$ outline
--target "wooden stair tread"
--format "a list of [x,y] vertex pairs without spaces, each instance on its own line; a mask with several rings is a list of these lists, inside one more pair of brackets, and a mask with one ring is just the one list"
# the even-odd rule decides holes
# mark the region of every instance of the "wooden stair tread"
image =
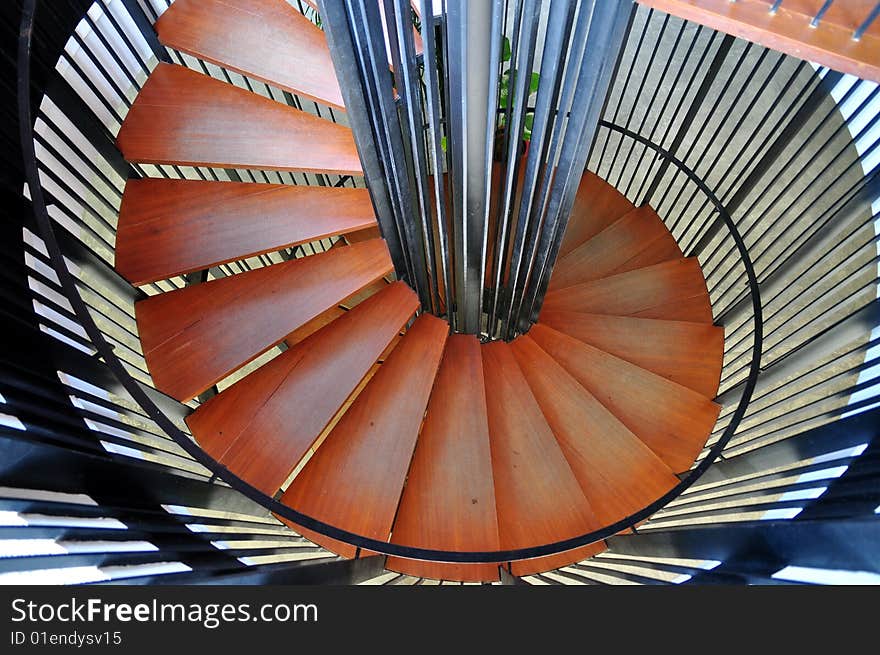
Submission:
[[321,30],[284,0],[177,0],[160,17],[155,26],[160,40],[164,45],[311,99],[343,109],[343,101],[324,34]]
[[549,310],[545,310],[540,315],[539,322],[602,350],[696,391],[709,398],[714,398],[717,392],[723,360],[724,329],[710,324]]
[[653,451],[676,473],[688,470],[702,449],[716,422],[721,406],[694,391],[541,324],[535,324],[528,336],[566,369],[572,377],[601,403]]
[[[872,0],[853,0],[824,4],[822,0],[788,0],[771,13],[772,0],[752,0],[733,3],[728,0],[640,0],[640,4],[793,56],[799,59],[813,62],[867,80],[880,82],[880,25],[874,20],[859,40],[853,38],[854,32],[868,17],[875,4]],[[814,28],[810,22],[824,5],[828,11]]]
[[345,315],[346,311],[339,306],[333,306],[301,326],[286,336],[284,340],[286,344],[290,347],[295,345],[340,317]]
[[444,580],[460,582],[494,582],[500,579],[499,564],[452,563],[415,560],[396,557],[387,557],[385,568],[390,571],[435,580]]
[[[705,281],[697,258],[684,258],[679,260],[669,261],[551,291],[546,294],[543,307],[548,310],[644,317],[712,323],[711,307]],[[704,304],[686,305],[682,302],[697,298],[706,299]]]
[[550,289],[558,289],[670,260],[682,258],[682,254],[675,241],[663,222],[652,208],[646,205],[632,210],[558,261],[553,271]]
[[598,520],[594,529],[609,526],[654,502],[679,482],[667,465],[529,336],[523,335],[513,342],[512,349],[529,386]]
[[[391,541],[396,544],[427,549],[455,551],[499,551],[499,540],[482,362],[479,341],[471,335],[451,335],[447,341],[446,348],[428,405],[426,417],[419,437],[393,529]],[[464,567],[482,573],[498,569],[493,565],[472,565]],[[406,565],[392,561],[400,558],[389,558],[388,567]]]
[[[424,313],[415,322],[327,438],[286,491],[281,502],[301,512],[339,528],[378,540],[388,539],[434,380],[449,330],[445,321]],[[354,556],[354,547],[349,546],[347,556]]]
[[364,189],[146,178],[127,181],[120,211],[116,244],[116,270],[133,284],[137,285],[209,268],[215,265],[289,247],[301,243],[376,227],[376,221],[369,193]]
[[345,239],[349,244],[351,244],[374,238],[381,238],[381,234],[378,225],[365,230],[346,234]]
[[514,347],[500,340],[482,345],[483,366],[500,544],[503,550],[540,546],[586,534],[600,527],[583,492],[523,375],[512,351]]
[[276,492],[387,346],[418,307],[418,298],[404,283],[398,282],[285,352],[202,405],[187,418],[187,423],[202,448],[230,470],[269,495]]
[[553,555],[530,559],[511,562],[510,574],[518,577],[540,573],[559,568],[587,559],[607,550],[607,546],[603,540],[579,548]]
[[635,209],[634,205],[612,186],[591,172],[586,171],[582,177],[558,255],[560,259],[616,221],[620,217]]
[[250,168],[361,175],[361,165],[350,129],[180,66],[160,63],[152,73],[130,109],[117,137],[117,146],[128,161],[140,163],[194,165],[233,168]]
[[183,402],[194,397],[285,338],[290,332],[392,270],[392,264],[384,240],[374,240],[305,258],[294,260],[150,297],[135,304],[137,324],[147,365],[157,389]]

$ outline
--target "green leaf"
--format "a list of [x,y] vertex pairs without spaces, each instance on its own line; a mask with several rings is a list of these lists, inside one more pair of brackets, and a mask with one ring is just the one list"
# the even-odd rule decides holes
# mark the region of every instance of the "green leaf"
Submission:
[[444,152],[448,151],[447,150],[447,137],[442,135],[441,140],[441,147]]
[[533,72],[531,75],[529,91],[529,94],[536,92],[538,88],[540,76],[538,73]]
[[509,39],[505,35],[503,42],[501,59],[505,62],[511,60],[511,48]]
[[534,118],[534,114],[528,112],[524,118],[524,124],[525,130],[530,132],[533,126]]

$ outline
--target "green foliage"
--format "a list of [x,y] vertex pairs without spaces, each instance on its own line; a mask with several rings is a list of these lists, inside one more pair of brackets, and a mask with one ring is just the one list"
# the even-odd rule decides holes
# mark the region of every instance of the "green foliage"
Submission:
[[[499,83],[499,108],[506,109],[510,101],[511,89],[515,82],[515,76],[509,67],[502,72]],[[532,113],[527,113],[524,119],[522,138],[526,141],[530,140],[534,117]],[[539,86],[540,76],[537,72],[532,72],[529,82],[528,97],[536,92]],[[502,62],[508,62],[511,58],[511,50],[510,43],[507,37],[504,37],[502,53]],[[506,115],[502,114],[499,119],[498,124],[500,130],[505,128]]]
[[[506,109],[510,101],[511,89],[515,82],[515,76],[509,66],[501,74],[499,82],[499,108]],[[522,139],[526,141],[530,141],[534,117],[533,113],[527,113],[524,119]],[[501,62],[509,62],[513,56],[509,39],[504,36],[502,45]],[[538,90],[540,75],[536,72],[532,72],[529,82],[528,97]],[[506,116],[502,113],[498,121],[498,128],[502,131],[505,127]],[[442,151],[447,152],[447,141],[445,135],[441,140]]]

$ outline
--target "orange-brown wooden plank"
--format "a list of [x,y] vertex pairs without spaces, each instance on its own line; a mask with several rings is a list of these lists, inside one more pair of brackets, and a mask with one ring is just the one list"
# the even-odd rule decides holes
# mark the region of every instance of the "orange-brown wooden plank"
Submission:
[[[369,538],[386,541],[390,534],[393,521],[449,329],[445,321],[427,314],[419,317],[317,451],[294,480],[280,501],[301,512],[334,526]],[[354,547],[349,546],[346,556],[354,557]]]
[[209,268],[215,265],[289,247],[301,243],[375,227],[376,221],[368,191],[364,189],[146,178],[128,181],[123,195],[117,231],[115,268],[128,281],[137,285]]
[[710,298],[707,291],[695,296],[675,300],[672,305],[661,304],[630,314],[634,317],[701,323],[713,323],[713,317]]
[[639,0],[639,3],[659,10],[759,44],[805,60],[812,61],[864,79],[880,82],[880,25],[875,21],[859,41],[853,40],[853,32],[866,19],[876,3],[872,0],[847,0],[833,3],[816,28],[810,27],[810,21],[824,4],[824,0],[786,0],[773,15],[769,12],[772,0],[654,0]]
[[135,304],[136,319],[145,359],[157,389],[181,401],[189,400],[280,341],[289,333],[390,271],[392,266],[386,244],[381,240],[375,240],[309,257],[294,260],[150,297]]
[[709,398],[714,398],[718,388],[723,359],[724,329],[710,324],[546,310],[540,314],[540,322],[618,357],[692,389]]
[[551,276],[550,289],[557,289],[662,262],[682,258],[682,253],[663,222],[652,208],[646,205],[629,212],[609,226],[558,261]]
[[[706,286],[697,258],[687,258],[661,263],[560,289],[551,290],[546,294],[543,307],[549,310],[618,315],[635,315],[646,316],[646,311],[654,315],[648,317],[712,323],[712,316]],[[705,303],[694,306],[701,311],[692,311],[688,305],[683,312],[681,302],[693,298],[705,298]]]
[[529,337],[554,358],[587,390],[666,463],[676,473],[688,470],[701,450],[713,428],[721,407],[698,393],[546,326],[537,323],[529,332]]
[[345,314],[345,310],[338,306],[334,306],[309,321],[286,336],[284,340],[288,346],[292,346],[302,341],[309,336]]
[[[396,544],[427,549],[453,551],[499,551],[499,538],[482,364],[479,341],[471,335],[451,335],[447,341],[445,353],[432,391],[423,428],[418,440],[406,484],[393,528],[391,541]],[[497,575],[497,565],[472,564],[464,567],[476,576]],[[395,571],[397,558],[389,558],[388,567]]]
[[418,299],[405,283],[400,282],[390,286],[384,291],[285,352],[203,404],[187,418],[187,423],[202,448],[230,470],[269,495],[277,491],[386,347],[417,308]]
[[117,136],[117,144],[127,161],[141,163],[199,165],[232,168],[252,168],[361,175],[361,165],[350,129],[180,66],[159,63],[137,96]]
[[668,466],[529,336],[521,336],[511,345],[517,360],[539,405],[598,520],[597,528],[606,527],[650,505],[679,482]]
[[321,30],[284,0],[176,0],[155,24],[158,36],[165,45],[300,95],[343,109],[343,101],[324,34]]
[[513,576],[525,576],[545,572],[585,560],[607,550],[607,546],[603,540],[582,547],[554,555],[512,562],[510,571]]
[[388,557],[385,566],[387,570],[408,575],[435,580],[462,582],[493,582],[500,580],[499,564],[449,563],[407,559],[396,557]]
[[360,241],[375,238],[381,238],[381,234],[378,226],[361,231],[346,234],[345,239],[349,244],[360,242]]
[[613,223],[619,218],[636,207],[612,186],[591,172],[586,171],[581,180],[559,252],[559,258],[563,257]]
[[511,346],[501,340],[482,345],[483,365],[500,543],[503,550],[540,546],[586,534],[601,527],[591,508],[591,503],[585,496],[514,357]]

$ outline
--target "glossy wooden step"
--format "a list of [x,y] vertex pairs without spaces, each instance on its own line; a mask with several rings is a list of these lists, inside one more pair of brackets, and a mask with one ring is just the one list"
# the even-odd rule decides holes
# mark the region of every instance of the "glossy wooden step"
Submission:
[[157,389],[181,401],[191,399],[280,341],[291,332],[393,269],[385,241],[374,240],[305,258],[294,260],[150,297],[135,304],[136,319],[146,363]]
[[533,393],[598,521],[595,529],[608,526],[642,509],[658,499],[679,481],[669,467],[555,360],[526,334],[516,339],[511,347]]
[[256,255],[327,237],[375,228],[376,221],[368,191],[363,189],[145,178],[129,180],[126,185],[119,216],[116,245],[116,270],[133,284],[137,285],[209,268],[215,265]]
[[559,289],[662,262],[682,258],[682,253],[661,219],[651,207],[643,206],[629,212],[558,261],[553,271],[549,289]]
[[339,306],[333,306],[295,330],[285,337],[284,341],[289,346],[293,346],[345,314],[346,310]]
[[155,24],[161,42],[167,46],[310,99],[342,109],[343,101],[324,34],[320,29],[284,0],[176,0]]
[[537,558],[517,561],[511,563],[509,572],[515,576],[533,575],[565,566],[575,562],[580,562],[607,550],[607,546],[603,540],[585,546],[558,554]]
[[202,448],[231,471],[269,495],[274,495],[383,351],[418,307],[418,298],[404,283],[400,282],[389,286],[384,291],[285,352],[202,405],[187,418],[187,423]]
[[741,0],[735,3],[728,0],[638,0],[643,4],[661,11],[759,44],[778,51],[865,79],[880,83],[880,23],[875,20],[858,41],[853,38],[854,32],[865,22],[876,3],[872,0],[848,0],[828,3],[827,12],[814,28],[810,23],[825,4],[825,0],[788,0],[780,5],[774,13],[769,12],[774,0]]
[[695,257],[661,263],[548,292],[543,306],[546,310],[563,311],[655,318],[696,322],[712,323],[712,314],[706,286],[699,263]]
[[[479,340],[470,335],[451,335],[447,341],[446,348],[428,405],[425,421],[419,437],[393,529],[391,541],[396,544],[427,549],[454,551],[499,551],[499,537],[482,363]],[[473,579],[497,579],[497,565],[470,564],[453,567],[462,575],[466,573]],[[389,557],[387,568],[414,574],[416,564]],[[438,565],[426,563],[419,570],[424,570]],[[453,574],[447,569],[446,577]]]
[[[333,526],[367,537],[383,541],[388,540],[421,425],[449,330],[445,321],[424,313],[419,317],[311,459],[297,476],[282,498],[284,504]],[[356,549],[349,545],[341,554],[353,558]]]
[[711,324],[546,310],[540,314],[539,322],[652,372],[696,391],[709,398],[714,398],[717,392],[723,360],[724,329]]
[[361,175],[361,165],[350,129],[180,66],[160,63],[150,76],[129,111],[117,137],[117,146],[129,162],[144,163],[216,166],[228,168],[249,168]]
[[715,424],[721,406],[694,391],[539,323],[530,330],[528,336],[567,370],[571,376],[603,405],[677,474],[688,470],[703,447]]
[[499,564],[452,563],[407,559],[396,557],[387,557],[385,566],[387,570],[431,580],[439,580],[457,582],[494,582],[500,580]]
[[539,406],[513,354],[514,347],[500,340],[482,345],[483,366],[500,544],[504,550],[539,546],[583,535],[601,527]]
[[612,186],[588,170],[582,177],[560,249],[558,257],[563,257],[615,222],[620,217],[635,209],[634,205]]

